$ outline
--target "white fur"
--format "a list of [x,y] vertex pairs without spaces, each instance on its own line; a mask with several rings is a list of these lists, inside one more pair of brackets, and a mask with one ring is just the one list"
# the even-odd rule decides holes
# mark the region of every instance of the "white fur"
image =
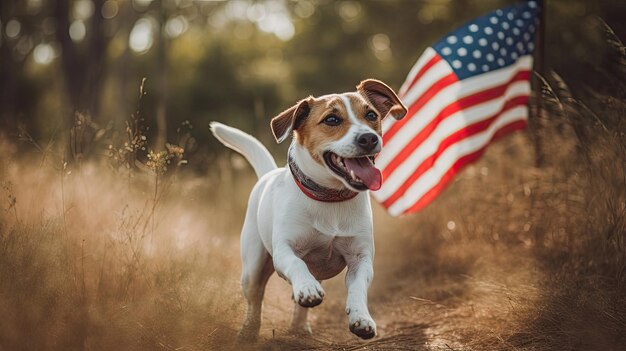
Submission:
[[273,169],[277,168],[275,161],[267,149],[255,138],[250,135],[239,130],[225,125],[218,122],[210,122],[210,129],[215,137],[226,146],[242,154],[250,162],[259,178]]
[[[348,289],[346,307],[351,331],[361,337],[372,337],[376,332],[376,326],[370,315],[367,305],[367,290],[373,277],[374,242],[371,205],[368,192],[362,192],[350,200],[332,203],[316,201],[306,196],[296,185],[289,168],[276,168],[274,161],[268,161],[269,154],[266,148],[254,138],[236,129],[214,122],[210,126],[215,136],[227,146],[241,153],[250,161],[260,178],[252,190],[241,235],[242,276],[241,280],[244,295],[247,301],[247,311],[240,337],[247,340],[256,338],[260,329],[262,300],[266,282],[274,271],[291,284],[296,304],[291,328],[296,331],[310,332],[310,327],[306,319],[308,309],[299,305],[315,305],[321,303],[325,293],[319,282],[333,277],[347,267],[345,282]],[[313,160],[308,150],[294,142],[292,146],[294,159],[300,169],[317,183],[331,188],[343,188],[344,184],[327,169]]]

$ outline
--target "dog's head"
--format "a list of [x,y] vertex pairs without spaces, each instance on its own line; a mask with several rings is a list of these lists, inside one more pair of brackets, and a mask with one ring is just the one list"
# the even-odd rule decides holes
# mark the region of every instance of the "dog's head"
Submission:
[[313,160],[323,167],[334,177],[340,180],[347,187],[355,191],[378,190],[382,183],[381,173],[373,164],[374,156],[382,150],[382,119],[389,115],[399,120],[406,114],[407,110],[394,91],[381,81],[369,79],[358,84],[356,92],[326,95],[319,97],[307,97],[271,120],[272,131],[278,143],[285,140],[294,132],[295,142],[307,150]]

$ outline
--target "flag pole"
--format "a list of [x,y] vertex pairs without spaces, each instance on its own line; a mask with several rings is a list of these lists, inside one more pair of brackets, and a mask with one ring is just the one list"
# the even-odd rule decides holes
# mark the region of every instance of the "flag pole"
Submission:
[[[535,124],[535,167],[539,168],[543,165],[544,159],[541,130],[542,128],[541,116],[543,112],[542,80],[535,76],[536,101]],[[544,78],[545,63],[544,59],[545,53],[545,39],[546,17],[546,6],[547,0],[539,1],[540,7],[540,16],[536,43],[537,45],[537,51],[535,67],[536,74]]]

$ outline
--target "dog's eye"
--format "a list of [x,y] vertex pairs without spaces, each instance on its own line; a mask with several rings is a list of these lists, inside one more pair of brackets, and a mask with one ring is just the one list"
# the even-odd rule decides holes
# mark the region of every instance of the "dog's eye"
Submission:
[[341,124],[342,122],[341,118],[340,118],[335,115],[328,115],[323,121],[324,124],[331,126],[337,126]]
[[368,111],[365,116],[366,119],[370,121],[376,121],[378,117],[376,113],[372,111]]

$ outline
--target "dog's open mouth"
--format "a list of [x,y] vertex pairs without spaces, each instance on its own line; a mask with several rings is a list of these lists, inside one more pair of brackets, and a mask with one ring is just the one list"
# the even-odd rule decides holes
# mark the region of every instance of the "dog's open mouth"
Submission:
[[372,155],[350,158],[343,158],[334,153],[328,151],[323,154],[324,160],[329,168],[336,174],[340,176],[354,188],[358,190],[365,190],[369,189],[375,191],[381,188],[382,182],[382,176],[380,170],[374,166],[374,156]]

